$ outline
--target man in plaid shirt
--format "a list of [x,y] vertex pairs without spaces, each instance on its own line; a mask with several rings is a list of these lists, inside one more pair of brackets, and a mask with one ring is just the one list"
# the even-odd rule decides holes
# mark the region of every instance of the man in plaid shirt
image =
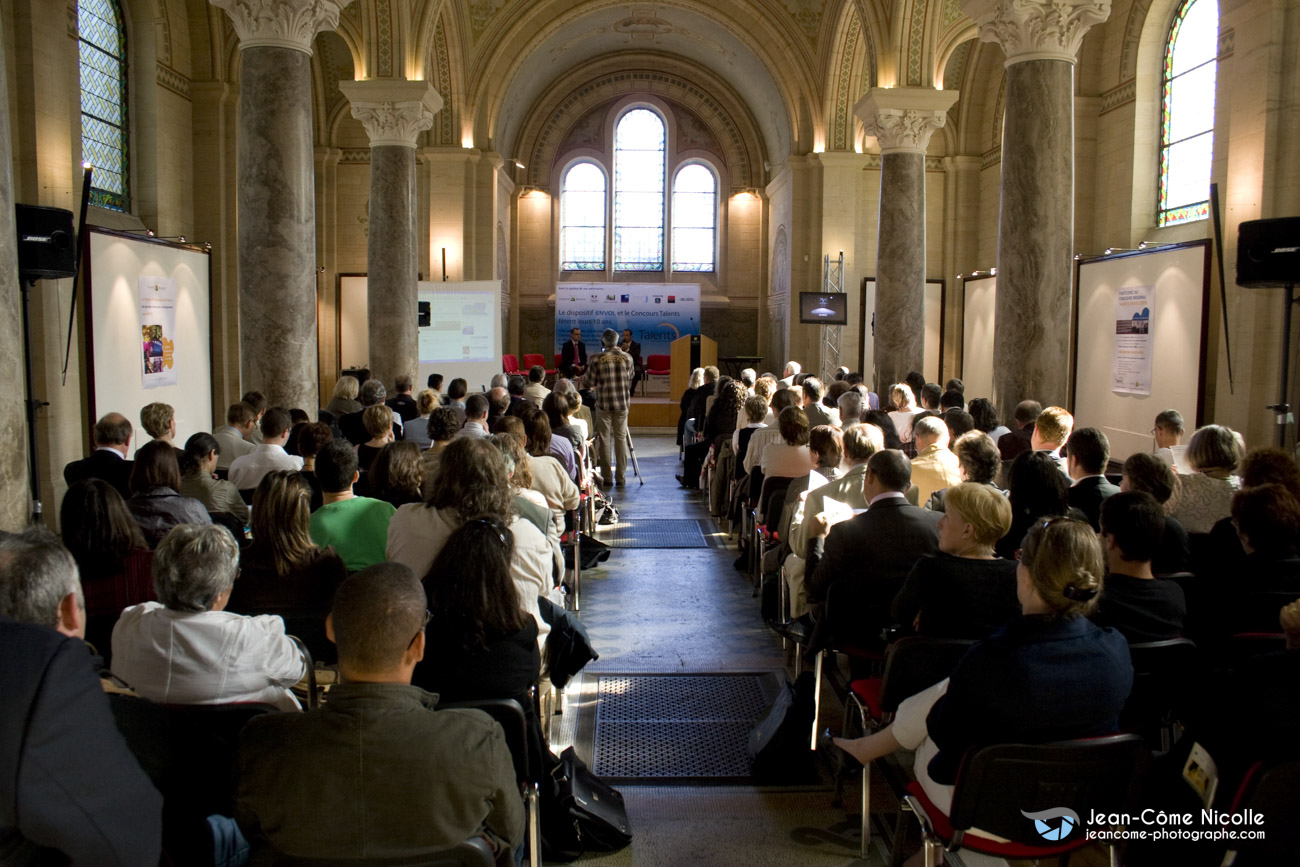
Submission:
[[[599,439],[599,456],[603,485],[608,487],[615,483],[624,486],[628,449],[628,433],[627,422],[630,385],[635,370],[631,356],[617,348],[618,333],[612,329],[605,329],[601,338],[603,352],[590,360],[583,384],[596,393],[596,422]],[[611,479],[610,464],[611,443],[616,451],[616,476]]]

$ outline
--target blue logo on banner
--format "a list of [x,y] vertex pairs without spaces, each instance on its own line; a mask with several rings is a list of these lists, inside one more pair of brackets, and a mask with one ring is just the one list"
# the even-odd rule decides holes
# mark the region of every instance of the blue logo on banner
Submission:
[[[1047,841],[1060,841],[1066,839],[1074,829],[1080,825],[1080,819],[1077,813],[1068,808],[1055,808],[1038,812],[1020,811],[1025,818],[1035,821],[1035,831]],[[1052,824],[1054,820],[1060,820],[1056,825]]]
[[630,296],[624,293],[621,297],[621,303],[630,303]]

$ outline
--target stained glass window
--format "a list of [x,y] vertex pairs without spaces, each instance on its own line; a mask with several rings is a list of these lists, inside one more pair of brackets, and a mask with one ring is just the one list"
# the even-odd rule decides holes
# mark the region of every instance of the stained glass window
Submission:
[[1173,20],[1165,49],[1163,73],[1160,178],[1157,224],[1165,226],[1207,218],[1212,159],[1219,12],[1217,0],[1184,0]]
[[717,217],[716,194],[717,183],[713,173],[702,164],[692,163],[681,168],[674,178],[672,205],[672,270],[677,271],[713,271],[715,267],[715,234]]
[[83,160],[94,167],[90,201],[97,206],[126,211],[129,207],[126,45],[121,11],[115,0],[78,0],[78,16]]
[[652,110],[641,108],[627,112],[618,122],[615,133],[614,182],[614,267],[616,271],[662,271],[664,266],[665,179],[666,133],[664,121]]
[[561,204],[561,270],[605,270],[606,219],[606,178],[601,168],[592,162],[578,162],[567,170],[562,183]]

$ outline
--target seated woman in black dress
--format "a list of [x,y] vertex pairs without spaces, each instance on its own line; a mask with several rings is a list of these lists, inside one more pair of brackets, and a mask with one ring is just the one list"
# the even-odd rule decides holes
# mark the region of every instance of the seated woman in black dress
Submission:
[[1297,555],[1300,532],[1300,503],[1284,485],[1271,483],[1242,490],[1232,497],[1232,517],[1240,543],[1246,555],[1241,568],[1230,575],[1220,575],[1214,582],[1214,594],[1225,603],[1219,609],[1224,619],[1220,633],[1254,632],[1277,632],[1277,609],[1300,597],[1300,559]]
[[987,484],[968,482],[947,488],[945,512],[939,523],[939,546],[942,554],[923,557],[917,562],[892,604],[893,620],[928,636],[960,639],[983,639],[1021,613],[1016,593],[1016,561],[996,558],[993,547],[1012,525],[1011,507],[1005,495]]
[[1105,566],[1098,538],[1088,522],[1054,517],[1034,525],[1023,539],[1017,577],[1017,593],[1023,614],[971,649],[947,679],[901,702],[892,725],[861,739],[832,741],[854,759],[864,763],[902,748],[915,749],[915,776],[929,798],[941,811],[950,811],[953,787],[963,756],[972,748],[1001,743],[1034,744],[1104,735],[1117,732],[1120,713],[1132,687],[1133,673],[1127,641],[1116,631],[1096,626],[1087,617],[1104,582]]

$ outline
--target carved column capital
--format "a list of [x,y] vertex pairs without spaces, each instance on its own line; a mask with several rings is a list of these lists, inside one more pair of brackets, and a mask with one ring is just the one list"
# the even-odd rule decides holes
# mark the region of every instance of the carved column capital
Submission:
[[436,113],[443,107],[443,100],[429,82],[385,79],[340,82],[340,90],[351,104],[353,117],[361,121],[370,139],[371,147],[386,145],[397,145],[415,148],[420,132],[429,129]]
[[226,11],[240,40],[240,50],[255,47],[275,47],[295,49],[310,54],[312,41],[318,32],[336,29],[341,10],[347,0],[210,0],[211,4]]
[[1091,27],[1107,20],[1111,10],[1111,0],[961,0],[962,11],[978,23],[980,40],[999,43],[1006,54],[1006,65],[1033,60],[1062,60],[1075,64],[1082,40]]
[[958,91],[944,91],[921,87],[882,88],[877,87],[871,89],[854,107],[855,114],[863,122],[866,133],[878,139],[882,154],[897,153],[910,153],[925,154],[932,133],[944,126],[948,110],[959,97]]

